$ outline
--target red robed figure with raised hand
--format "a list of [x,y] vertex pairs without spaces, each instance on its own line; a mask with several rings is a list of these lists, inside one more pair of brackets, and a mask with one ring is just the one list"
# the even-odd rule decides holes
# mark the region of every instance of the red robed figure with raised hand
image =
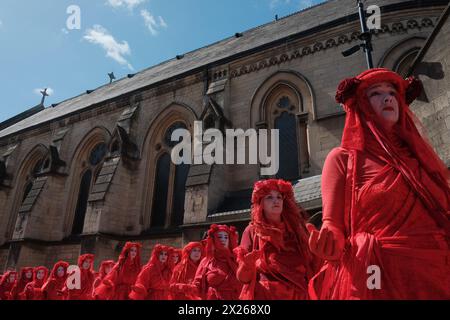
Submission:
[[101,263],[98,274],[95,280],[93,285],[94,291],[95,293],[95,289],[101,284],[103,280],[106,276],[112,269],[116,263],[114,260],[105,260],[101,262]]
[[41,291],[42,291],[44,300],[65,300],[65,294],[64,289],[66,284],[67,276],[67,270],[70,264],[64,261],[58,261],[54,266],[47,281],[42,287]]
[[191,286],[200,262],[203,256],[203,246],[201,242],[191,242],[185,246],[182,252],[182,257],[180,262],[174,268],[170,282],[170,296],[172,300],[199,300],[200,298],[196,296]]
[[92,300],[93,284],[95,277],[95,273],[93,269],[94,255],[92,254],[84,254],[78,257],[78,266],[80,269],[80,278],[81,284],[80,289],[68,289],[66,285],[65,290],[67,290],[68,295],[67,296],[67,300]]
[[42,291],[42,288],[46,281],[48,276],[48,270],[45,266],[34,267],[33,276],[33,281],[27,284],[22,294],[21,295],[24,300],[46,300]]
[[328,261],[310,284],[310,293],[313,297],[323,299],[450,299],[450,204],[449,171],[418,130],[420,123],[409,109],[409,104],[420,95],[422,87],[419,80],[412,78],[405,80],[397,74],[387,69],[371,69],[354,78],[341,81],[335,99],[343,105],[347,114],[341,147],[332,150],[326,160],[322,175],[323,224],[320,233],[311,226],[310,246],[312,251]]
[[212,224],[208,232],[206,251],[206,256],[201,261],[196,273],[193,284],[197,289],[196,294],[204,300],[238,300],[242,288],[242,284],[236,279],[237,264],[235,255],[232,250],[237,247],[238,241],[238,235],[234,226],[220,225]]
[[171,247],[158,244],[153,249],[149,262],[143,267],[129,296],[133,300],[169,300],[169,283],[172,272],[169,266],[169,258]]
[[22,267],[20,271],[20,277],[16,282],[14,286],[11,291],[11,299],[14,300],[18,300],[22,299],[21,294],[24,290],[26,285],[32,281],[33,281],[33,267]]
[[0,300],[12,300],[12,292],[11,292],[16,283],[17,279],[17,272],[15,271],[8,271],[1,277],[0,282]]
[[239,299],[248,300],[300,300],[307,299],[308,281],[314,274],[314,260],[308,246],[309,233],[306,228],[305,223],[306,213],[297,207],[294,197],[292,185],[284,180],[269,179],[260,181],[255,184],[252,196],[251,222],[243,234],[240,246],[235,250],[238,255],[239,267],[237,273],[238,279],[245,284]]
[[141,270],[141,258],[140,256],[141,244],[131,242],[127,242],[123,248],[118,260],[109,274],[104,278],[102,282],[94,291],[94,298],[102,300],[128,300],[128,297],[131,291],[131,287],[135,284],[137,278]]

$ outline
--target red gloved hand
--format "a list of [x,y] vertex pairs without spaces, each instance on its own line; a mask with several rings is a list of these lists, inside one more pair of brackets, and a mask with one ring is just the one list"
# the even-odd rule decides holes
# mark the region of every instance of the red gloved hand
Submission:
[[309,244],[310,250],[321,259],[332,261],[339,260],[343,252],[345,243],[345,239],[343,231],[339,228],[331,225],[332,224],[324,224],[319,232],[314,225],[308,223],[307,228],[310,233]]

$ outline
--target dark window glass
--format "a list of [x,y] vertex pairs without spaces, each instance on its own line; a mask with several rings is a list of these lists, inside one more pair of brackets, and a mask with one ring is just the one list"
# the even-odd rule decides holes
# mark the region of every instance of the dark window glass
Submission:
[[279,100],[278,105],[279,108],[288,109],[290,108],[290,102],[289,98],[285,96],[286,97],[283,97]]
[[91,182],[92,178],[92,172],[89,170],[84,173],[82,178],[79,191],[77,204],[72,230],[72,234],[77,235],[82,234],[84,224],[85,216],[87,208]]
[[108,150],[107,146],[105,143],[101,143],[97,145],[96,146],[92,151],[89,157],[89,161],[91,165],[95,166],[101,162],[106,155]]
[[188,176],[189,170],[189,165],[185,164],[181,164],[176,166],[175,177],[175,181],[173,195],[172,218],[171,224],[174,226],[178,226],[183,224],[184,214],[185,190],[186,181]]
[[294,180],[299,178],[298,161],[298,147],[296,129],[296,121],[295,116],[284,111],[275,121],[275,129],[279,129],[279,170],[277,175],[277,178],[288,180]]
[[170,158],[169,154],[165,153],[158,159],[154,191],[154,195],[153,206],[151,216],[152,216],[151,223],[151,227],[163,227],[165,224],[166,213],[167,209],[168,187],[169,183],[170,163]]
[[178,141],[171,141],[171,137],[173,132],[177,129],[186,129],[186,127],[184,123],[180,122],[176,122],[166,131],[164,139],[166,145],[170,147],[174,147],[177,143],[178,145]]

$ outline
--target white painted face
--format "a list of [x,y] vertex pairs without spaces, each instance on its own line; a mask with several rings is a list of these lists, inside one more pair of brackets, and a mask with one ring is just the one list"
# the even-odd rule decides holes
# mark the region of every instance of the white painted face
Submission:
[[112,266],[111,265],[107,265],[105,269],[105,273],[107,274],[111,272],[112,268]]
[[137,255],[137,248],[133,246],[133,247],[130,248],[129,253],[130,256],[133,260]]
[[9,275],[9,282],[12,283],[16,280],[16,274],[13,273]]
[[225,248],[229,248],[229,236],[227,232],[223,231],[220,231],[215,234],[216,241],[216,245],[220,244],[221,245]]
[[278,191],[274,190],[271,190],[269,194],[266,195],[263,199],[263,210],[266,216],[270,216],[272,217],[281,215],[283,210],[283,198],[282,194]]
[[162,263],[166,263],[168,258],[168,252],[166,251],[161,251],[159,255],[159,261]]
[[174,253],[172,256],[173,262],[175,264],[177,264],[180,258],[178,253]]
[[56,273],[57,277],[62,278],[60,277],[64,277],[65,273],[65,270],[63,266],[59,266],[57,269]]
[[43,279],[45,275],[45,271],[44,270],[40,270],[38,271],[36,276],[38,280],[42,280]]
[[83,262],[82,267],[82,268],[86,270],[90,269],[92,261],[90,260],[92,259],[87,259]]
[[201,256],[201,249],[200,247],[196,247],[192,249],[190,253],[190,259],[194,262],[196,262],[200,260]]
[[367,96],[372,107],[374,111],[377,116],[380,123],[386,130],[391,130],[394,125],[398,122],[399,118],[399,106],[396,94],[397,92],[393,85],[387,82],[382,82],[373,85],[367,89]]
[[31,279],[33,275],[33,272],[30,270],[25,273],[25,277],[28,279]]

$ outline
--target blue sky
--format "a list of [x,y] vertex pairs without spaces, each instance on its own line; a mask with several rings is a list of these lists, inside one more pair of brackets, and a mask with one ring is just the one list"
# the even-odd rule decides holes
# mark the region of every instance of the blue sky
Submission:
[[[184,53],[223,39],[232,35],[274,20],[275,13],[282,17],[325,0],[69,0],[42,0],[36,1],[14,0],[0,0],[0,122],[38,104],[41,98],[38,90],[47,87],[51,95],[46,99],[45,106],[62,101],[109,82],[108,73],[113,71],[118,80],[127,74],[136,72]],[[80,29],[72,29],[77,21],[68,9],[73,4],[80,9]],[[68,27],[67,20],[72,23]]]

